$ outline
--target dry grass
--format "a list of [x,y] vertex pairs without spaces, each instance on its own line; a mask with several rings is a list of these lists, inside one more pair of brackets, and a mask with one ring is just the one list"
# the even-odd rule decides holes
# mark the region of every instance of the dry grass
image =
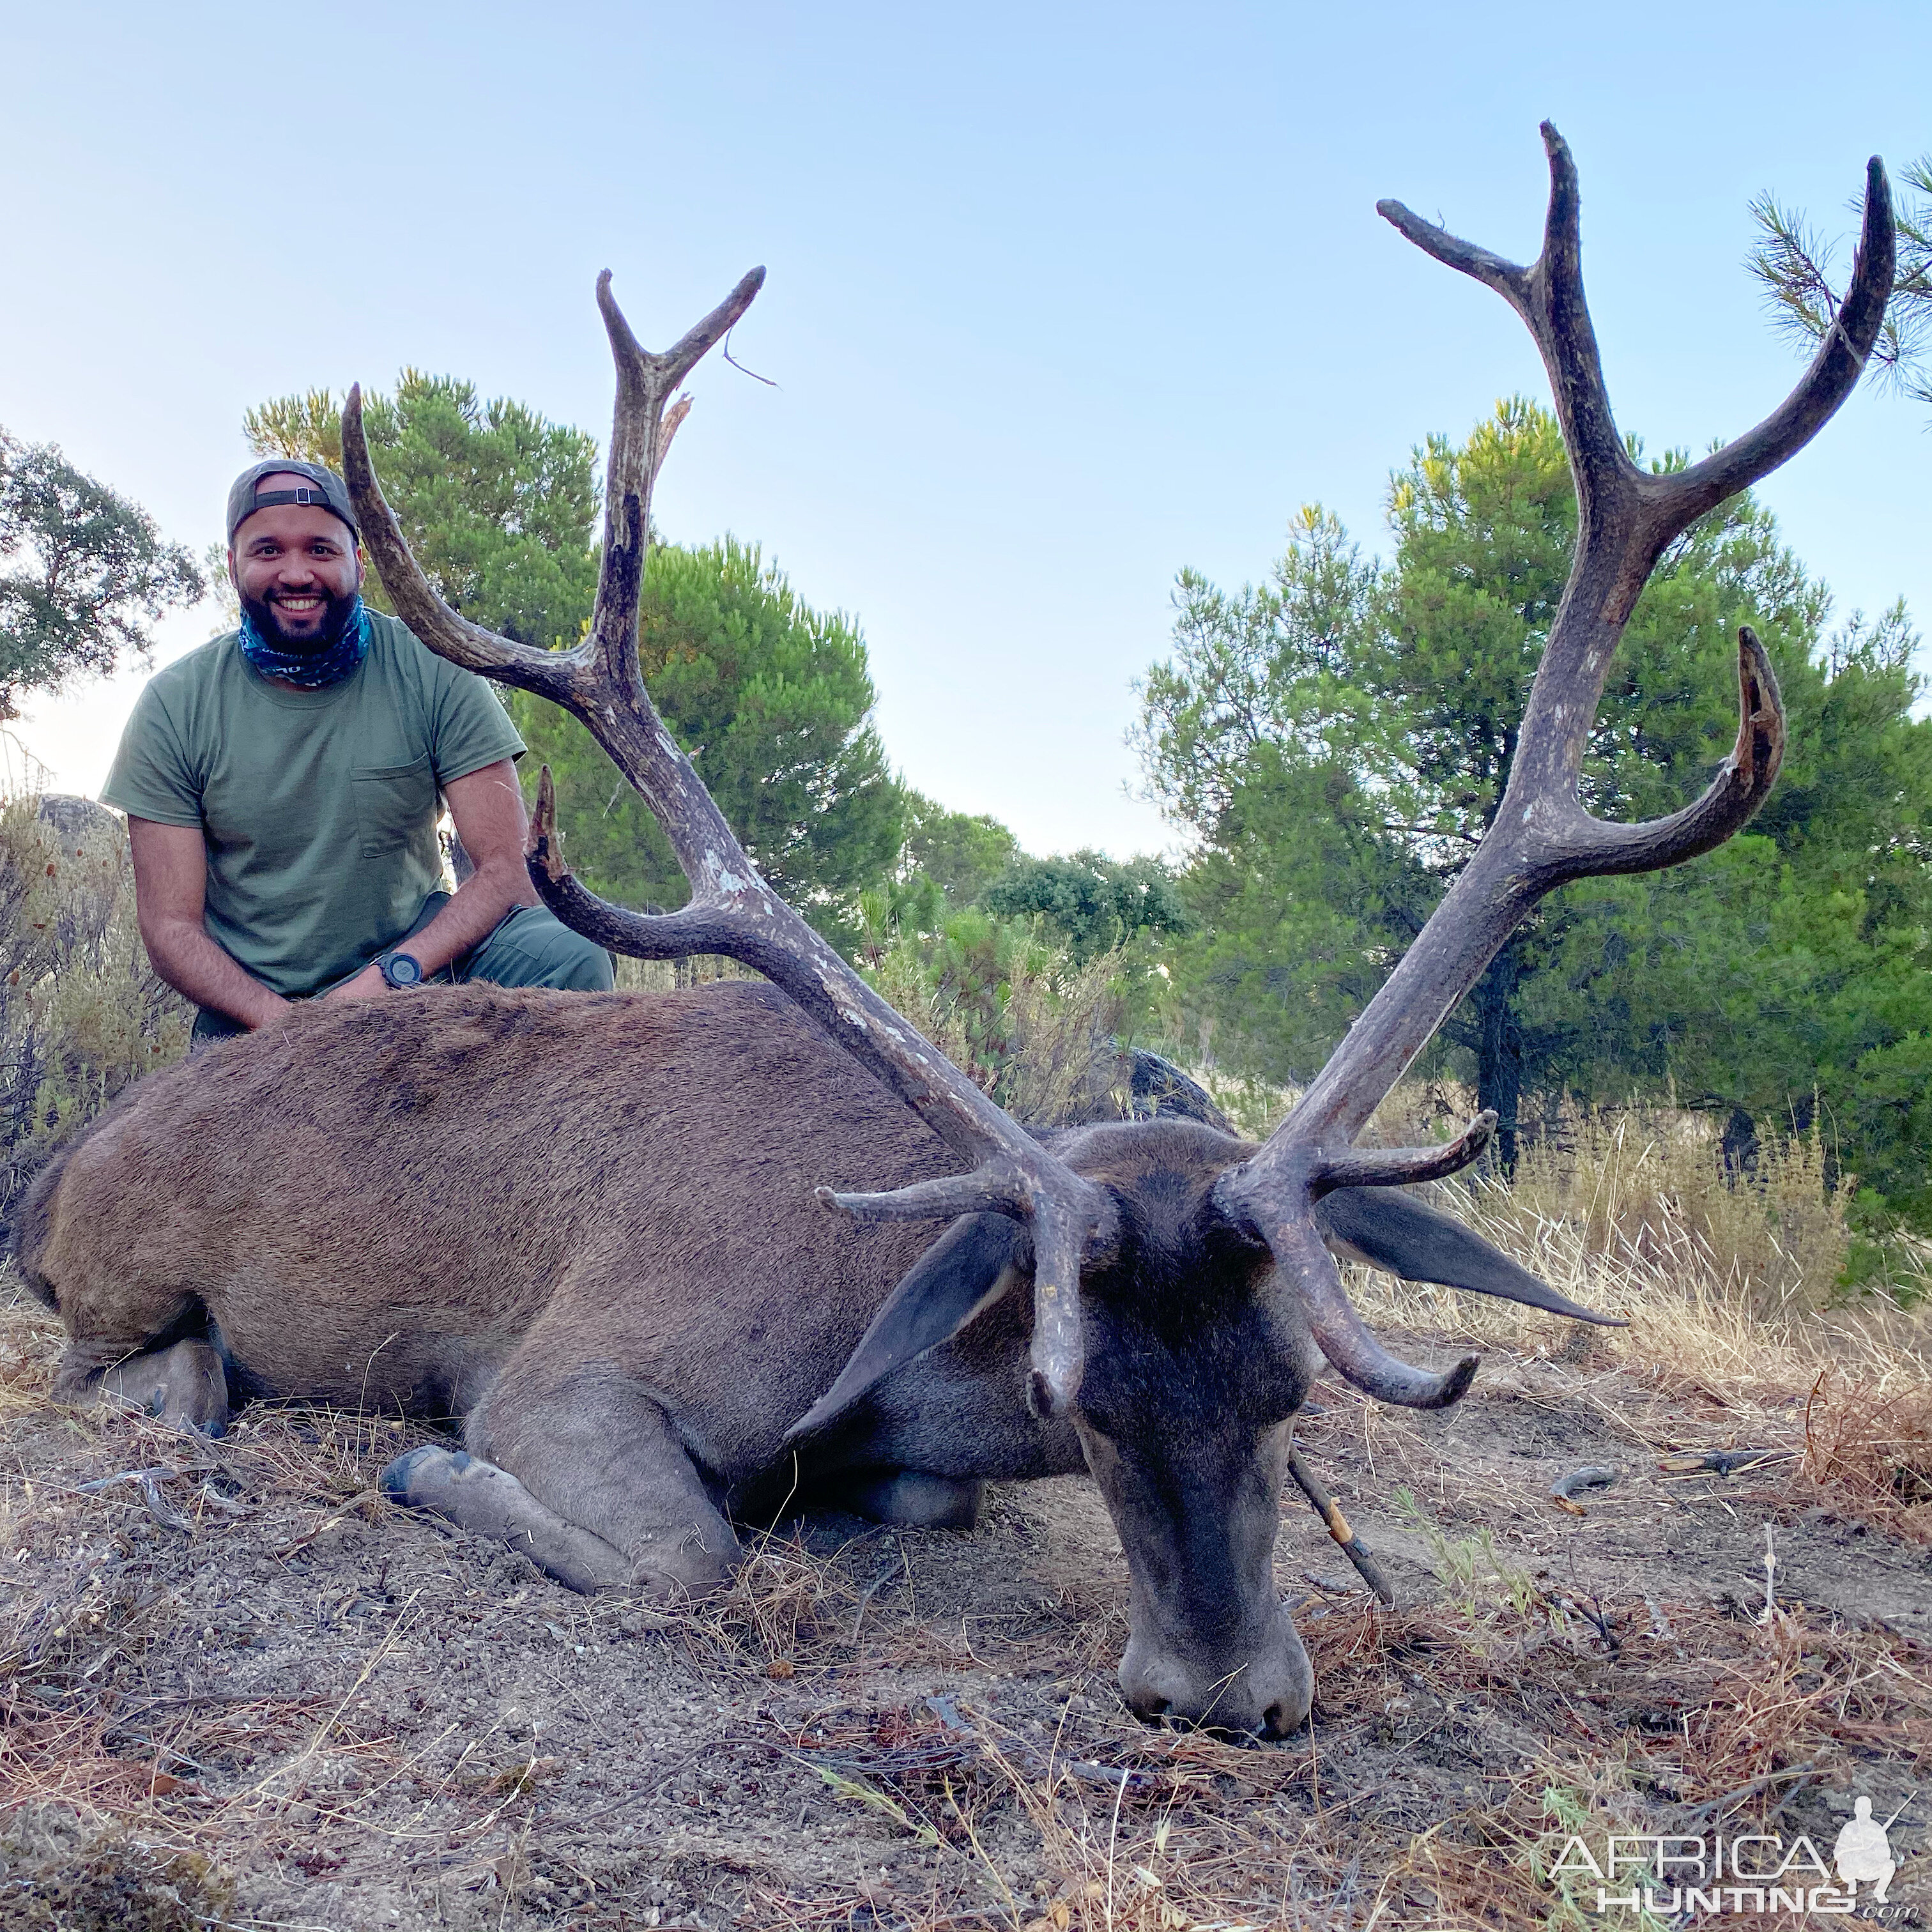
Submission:
[[[1543,1356],[1558,1352],[1724,1390],[1803,1389],[1827,1369],[1865,1390],[1867,1401],[1887,1402],[1932,1381],[1932,1247],[1901,1237],[1894,1253],[1900,1280],[1851,1297],[1838,1284],[1850,1242],[1842,1189],[1834,1184],[1818,1136],[1765,1137],[1754,1175],[1740,1181],[1726,1174],[1708,1120],[1666,1109],[1569,1112],[1556,1133],[1524,1145],[1513,1183],[1486,1172],[1433,1188],[1436,1204],[1468,1222],[1544,1280],[1582,1304],[1629,1322],[1622,1330],[1588,1330],[1510,1303],[1351,1270],[1350,1294],[1371,1322]],[[1370,1134],[1384,1144],[1428,1144],[1468,1115],[1467,1095],[1402,1088],[1377,1113]],[[1262,1096],[1258,1131],[1294,1097],[1276,1091]]]
[[[1932,1761],[1932,1657],[1910,1642],[1781,1615],[1766,1626],[1712,1617],[1706,1606],[1675,1603],[1612,1618],[1606,1639],[1541,1600],[1490,1618],[1502,1644],[1474,1641],[1466,1616],[1437,1607],[1389,1615],[1364,1602],[1310,1626],[1326,1720],[1314,1749],[1263,1754],[1202,1738],[1146,1733],[1112,1739],[1113,1782],[1064,1754],[1030,1752],[980,1718],[966,1728],[970,1751],[929,1718],[841,1741],[846,1794],[988,1869],[990,1910],[892,1921],[911,1929],[974,1923],[1036,1932],[1256,1932],[1384,1924],[1540,1928],[1573,1923],[1549,1871],[1570,1831],[1689,1833],[1774,1828],[1794,1793],[1857,1781],[1876,1755],[1912,1776]],[[1364,1791],[1324,1762],[1369,1732],[1421,1744],[1446,1727],[1463,1734],[1462,1756],[1481,1773],[1456,1801],[1417,1811],[1399,1790]],[[1043,1910],[1006,1894],[982,1846],[986,1821],[1003,1805],[1018,1807],[1060,1880]],[[864,1892],[803,1899],[766,1895],[770,1924],[797,1928],[875,1924]],[[1501,1753],[1478,1748],[1486,1724],[1505,1724]]]
[[[1472,1477],[1447,1502],[1440,1443],[1412,1420],[1339,1407],[1308,1432],[1318,1451],[1358,1428],[1372,1484],[1429,1484],[1414,1518],[1438,1583],[1394,1613],[1323,1586],[1299,1610],[1320,1688],[1308,1738],[1265,1751],[1133,1724],[1111,1688],[1124,1628],[1119,1576],[1102,1564],[1063,1565],[1030,1616],[994,1629],[929,1595],[935,1540],[873,1531],[833,1550],[789,1530],[756,1538],[731,1589],[700,1604],[577,1604],[466,1546],[439,1568],[422,1556],[386,1597],[342,1552],[404,1540],[375,1478],[416,1433],[378,1418],[259,1410],[222,1444],[195,1446],[131,1414],[47,1416],[57,1324],[31,1303],[0,1310],[0,1924],[63,1932],[422,1924],[634,1932],[694,1924],[703,1898],[709,1925],[1084,1932],[1433,1926],[1571,1931],[1588,1922],[1546,1876],[1570,1831],[1830,1830],[1828,1794],[1932,1776],[1932,1654],[1885,1623],[1694,1596],[1682,1572],[1558,1589],[1481,1516],[1498,1493]],[[1816,1141],[1767,1144],[1748,1187],[1726,1183],[1703,1123],[1636,1113],[1580,1117],[1526,1155],[1514,1187],[1444,1188],[1440,1198],[1567,1292],[1630,1319],[1628,1330],[1582,1331],[1516,1306],[1352,1274],[1350,1288],[1371,1321],[1437,1344],[1476,1340],[1556,1402],[1606,1414],[1646,1450],[1751,1444],[1776,1456],[1711,1506],[1756,1526],[1820,1518],[1901,1541],[1932,1542],[1932,1351],[1924,1317],[1837,1292],[1846,1232]],[[459,1625],[502,1652],[548,1623],[603,1660],[647,1658],[638,1685],[686,1667],[705,1686],[704,1715],[667,1747],[553,1744],[550,1712],[515,1718],[459,1699],[428,1635]],[[116,882],[98,968],[34,976],[22,1012],[95,1071],[76,1108],[173,1037],[139,1016]],[[1108,1009],[1104,962],[1089,982],[1022,974],[1004,1010],[1028,1048],[1035,1115],[1075,1106]],[[812,1805],[866,1827],[868,1855],[816,1881],[750,1842],[700,1856],[664,1850],[670,1822],[722,1814],[754,1790],[784,1798],[776,1829],[809,1844]],[[336,1609],[334,1664],[272,1695],[208,1695],[206,1667],[244,1649],[265,1592]],[[1378,1122],[1384,1139],[1432,1137],[1452,1096],[1401,1094]],[[632,984],[689,983],[740,970],[698,962],[634,970]],[[44,892],[18,859],[41,835],[16,816],[0,827],[28,893]],[[345,1600],[384,1597],[345,1664]],[[1260,1129],[1282,1096],[1222,1095]],[[914,986],[899,990],[943,1038],[951,1018]],[[241,1586],[211,1611],[206,1580],[232,1564]],[[419,1728],[399,1721],[395,1682],[425,1704]]]
[[[488,1634],[501,1582],[416,1604],[412,1571],[345,1682],[213,1702],[176,1691],[181,1659],[246,1640],[243,1625],[183,1630],[181,1572],[148,1560],[159,1546],[310,1562],[318,1594],[340,1594],[326,1552],[345,1528],[381,1544],[399,1533],[371,1483],[410,1434],[378,1419],[301,1410],[252,1413],[226,1442],[199,1450],[134,1415],[75,1413],[60,1425],[60,1456],[1,1479],[0,1554],[25,1549],[38,1585],[0,1611],[0,1923],[65,1928],[430,1924],[436,1919],[306,1909],[304,1890],[394,1869],[446,1871],[451,1924],[628,1931],[698,1922],[652,1904],[607,1836],[637,1816],[700,1816],[725,1793],[762,1785],[862,1822],[878,1841],[931,1855],[922,1880],[854,1862],[810,1886],[746,1853],[735,1924],[1030,1932],[1174,1932],[1391,1925],[1561,1928],[1576,1924],[1544,1875],[1568,1831],[1826,1830],[1826,1792],[1869,1787],[1877,1763],[1903,1787],[1932,1770],[1932,1654],[1906,1636],[1789,1607],[1761,1622],[1712,1601],[1619,1590],[1584,1608],[1479,1538],[1435,1538],[1441,1596],[1385,1613],[1358,1593],[1302,1606],[1320,1698],[1309,1738],[1270,1752],[1137,1726],[1120,1710],[1108,1682],[1121,1636],[1117,1591],[1070,1574],[1043,1619],[994,1639],[920,1610],[921,1540],[875,1530],[833,1551],[788,1532],[759,1538],[730,1592],[682,1608],[539,1599],[586,1646],[648,1646],[694,1665],[716,1703],[690,1742],[644,1759],[616,1752],[594,1797],[572,1786],[569,1750],[528,1725],[431,1712],[440,1748],[398,1729],[382,1678],[428,1625],[467,1616]],[[1891,1481],[1868,1402],[1848,1382],[1820,1388],[1808,1418],[1816,1465],[1791,1466],[1796,1496]],[[0,1444],[47,1438],[44,1396],[53,1324],[30,1305],[0,1323]],[[131,1467],[161,1469],[163,1500],[200,1527],[186,1534],[156,1526],[134,1484],[79,1496],[78,1481]],[[1395,1417],[1378,1442],[1384,1484],[1434,1454],[1420,1426]],[[1032,1705],[941,1685],[1040,1681]],[[94,1561],[104,1511],[135,1560]],[[1335,1408],[1315,1432],[1318,1452],[1359,1424]],[[252,1514],[237,1520],[212,1500],[232,1490]]]
[[[1549,1873],[1573,1831],[1600,1847],[1608,1832],[1728,1836],[1751,1830],[1807,1831],[1829,1852],[1829,1832],[1788,1808],[1805,1790],[1859,1783],[1875,1757],[1916,1778],[1932,1756],[1932,1683],[1923,1646],[1781,1613],[1766,1624],[1714,1623],[1688,1605],[1670,1605],[1660,1617],[1670,1634],[1618,1633],[1619,1652],[1585,1705],[1533,1655],[1517,1660],[1526,1702],[1562,1696],[1568,1705],[1499,1802],[1484,1802],[1418,1837],[1390,1877],[1421,1886],[1432,1922],[1514,1928],[1573,1928],[1596,1922]],[[1443,1673],[1452,1688],[1461,1673]]]
[[1826,1506],[1907,1540],[1932,1541],[1932,1299],[1904,1304],[1882,1292],[1846,1299],[1836,1285],[1845,1239],[1840,1197],[1830,1186],[1816,1138],[1766,1142],[1754,1182],[1732,1187],[1721,1172],[1711,1137],[1694,1118],[1630,1114],[1580,1116],[1569,1138],[1526,1148],[1514,1186],[1489,1177],[1432,1190],[1438,1204],[1466,1219],[1542,1279],[1584,1304],[1627,1321],[1624,1329],[1589,1329],[1507,1301],[1397,1280],[1363,1268],[1347,1270],[1351,1298],[1372,1324],[1601,1370],[1616,1369],[1716,1404],[1728,1418],[1726,1446],[1758,1445],[1778,1451],[1790,1507]]
[[72,1809],[54,1805],[22,1806],[0,1828],[0,1899],[4,1924],[20,1932],[189,1932],[228,1923],[236,1889],[233,1878],[196,1852],[160,1843],[119,1820],[91,1827],[81,1826]]
[[[1063,951],[1024,932],[988,929],[981,952],[949,959],[910,938],[874,948],[870,974],[878,992],[1015,1118],[1040,1126],[1128,1114],[1126,1072],[1118,1041],[1124,1010],[1118,984],[1122,958],[1112,952],[1079,966]],[[673,961],[617,960],[616,985],[622,991],[655,992],[762,976],[730,959],[703,956]]]
[[131,862],[124,832],[114,816],[74,800],[43,801],[22,795],[0,802],[0,1128],[6,1147],[0,1166],[0,1206],[4,1206],[57,1143],[92,1118],[132,1079],[178,1058],[185,1050],[191,1016],[184,1003],[153,975],[139,935],[134,902]]
[[903,935],[874,952],[870,975],[878,992],[998,1102],[1018,1119],[1039,1127],[1126,1115],[1125,1072],[1118,1039],[1124,1021],[1120,954],[1107,952],[1083,964],[1025,928],[978,920],[968,945]]
[[1922,1381],[1889,1387],[1826,1369],[1820,1371],[1806,1405],[1802,1477],[1818,1493],[1904,1540],[1932,1544],[1932,1388]]

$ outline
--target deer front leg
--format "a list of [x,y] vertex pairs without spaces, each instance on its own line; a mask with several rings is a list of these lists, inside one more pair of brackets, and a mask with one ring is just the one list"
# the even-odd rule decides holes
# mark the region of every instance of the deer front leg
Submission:
[[478,1534],[499,1540],[522,1552],[556,1580],[586,1594],[630,1586],[635,1568],[622,1552],[594,1534],[566,1520],[536,1499],[516,1478],[497,1466],[464,1452],[426,1444],[395,1459],[382,1473],[381,1486],[392,1501],[404,1507],[428,1510]]
[[52,1394],[56,1401],[81,1403],[92,1398],[130,1406],[172,1426],[217,1437],[226,1432],[230,1413],[224,1367],[219,1354],[205,1336],[181,1339],[168,1347],[130,1354],[103,1368],[82,1352],[70,1349],[56,1374]]
[[82,1251],[51,1256],[44,1240],[30,1262],[29,1282],[41,1299],[57,1308],[66,1331],[66,1343],[50,1391],[54,1402],[80,1406],[101,1399],[132,1406],[176,1427],[192,1427],[211,1436],[224,1432],[230,1415],[225,1368],[208,1311],[200,1299],[174,1282],[154,1280],[122,1257],[92,1256],[78,1242],[67,1246]]
[[128,1402],[174,1427],[194,1429],[211,1436],[225,1433],[230,1414],[224,1366],[219,1354],[206,1336],[181,1340],[168,1348],[130,1358],[107,1370],[100,1378],[100,1391],[105,1398]]
[[554,1360],[535,1336],[520,1348],[466,1425],[466,1454],[433,1448],[414,1450],[386,1472],[384,1486],[397,1501],[433,1510],[460,1525],[519,1548],[560,1581],[578,1589],[628,1588],[668,1596],[702,1596],[729,1579],[741,1552],[737,1540],[655,1400],[644,1390],[602,1365],[570,1370]]

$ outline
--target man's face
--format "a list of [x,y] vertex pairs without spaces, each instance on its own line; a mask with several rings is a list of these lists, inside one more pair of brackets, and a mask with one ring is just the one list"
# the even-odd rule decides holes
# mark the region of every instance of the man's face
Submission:
[[[256,511],[239,525],[229,556],[231,577],[243,607],[266,640],[297,650],[322,649],[340,638],[364,574],[360,554],[349,526],[330,512],[316,505],[283,504]],[[311,479],[297,474],[272,474],[260,479],[258,488],[263,492],[314,487]]]

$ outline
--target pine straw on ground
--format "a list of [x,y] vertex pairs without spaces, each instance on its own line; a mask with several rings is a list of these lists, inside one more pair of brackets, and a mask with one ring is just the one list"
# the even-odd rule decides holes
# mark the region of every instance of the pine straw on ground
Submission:
[[[1569,1520],[1534,1488],[1459,1461],[1436,1420],[1377,1409],[1324,1384],[1302,1439],[1362,1500],[1405,1490],[1410,1537],[1376,1520],[1376,1547],[1426,1546],[1434,1577],[1405,1570],[1400,1609],[1375,1606],[1294,1515],[1281,1562],[1317,1672],[1318,1705],[1306,1738],[1264,1750],[1133,1724],[1110,1682],[1126,1629],[1118,1555],[1055,1537],[1024,1491],[1010,1492],[979,1538],[787,1532],[760,1540],[731,1592],[679,1612],[557,1592],[515,1559],[389,1511],[374,1478],[414,1433],[382,1420],[305,1409],[257,1412],[224,1442],[200,1445],[129,1414],[50,1414],[45,1394],[56,1330],[36,1307],[0,1317],[0,1923],[49,1929],[321,1927],[1004,1927],[1021,1932],[1434,1925],[1510,1928],[1591,1924],[1544,1876],[1569,1832],[1806,1832],[1826,1847],[1856,1790],[1904,1792],[1932,1779],[1932,1650],[1894,1621],[1796,1605],[1787,1592],[1700,1594],[1676,1562],[1654,1574],[1537,1572],[1506,1524]],[[1658,1478],[1742,1520],[1740,1547],[1836,1524],[1871,1544],[1924,1533],[1925,1391],[1866,1362],[1744,1390],[1686,1357],[1640,1369],[1593,1345],[1567,1360],[1544,1317],[1528,1316],[1486,1378],[1498,1395],[1588,1417],[1656,1464],[1741,1447],[1762,1452],[1730,1477],[1699,1468]],[[533,1716],[483,1698],[448,1634],[462,1629],[482,1662],[539,1657],[560,1707]],[[250,1682],[249,1660],[291,1602],[312,1607],[314,1660]],[[644,1752],[612,1737],[668,1684],[701,1688]],[[993,1585],[1038,1555],[1046,1588],[990,1610]],[[1924,1923],[1928,1899],[1911,1858],[1892,1888],[1905,1924]],[[574,1730],[563,1705],[615,1684]]]

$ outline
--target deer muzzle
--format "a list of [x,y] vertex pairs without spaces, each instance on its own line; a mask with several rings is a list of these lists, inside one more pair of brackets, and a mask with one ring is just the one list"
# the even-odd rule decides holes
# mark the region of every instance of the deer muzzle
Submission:
[[1294,1733],[1306,1724],[1314,1691],[1312,1666],[1287,1612],[1272,1600],[1272,1592],[1264,1613],[1224,1641],[1204,1644],[1195,1636],[1165,1632],[1156,1618],[1144,1624],[1138,1615],[1118,1676],[1129,1708],[1143,1721],[1197,1726],[1227,1735],[1278,1740]]

